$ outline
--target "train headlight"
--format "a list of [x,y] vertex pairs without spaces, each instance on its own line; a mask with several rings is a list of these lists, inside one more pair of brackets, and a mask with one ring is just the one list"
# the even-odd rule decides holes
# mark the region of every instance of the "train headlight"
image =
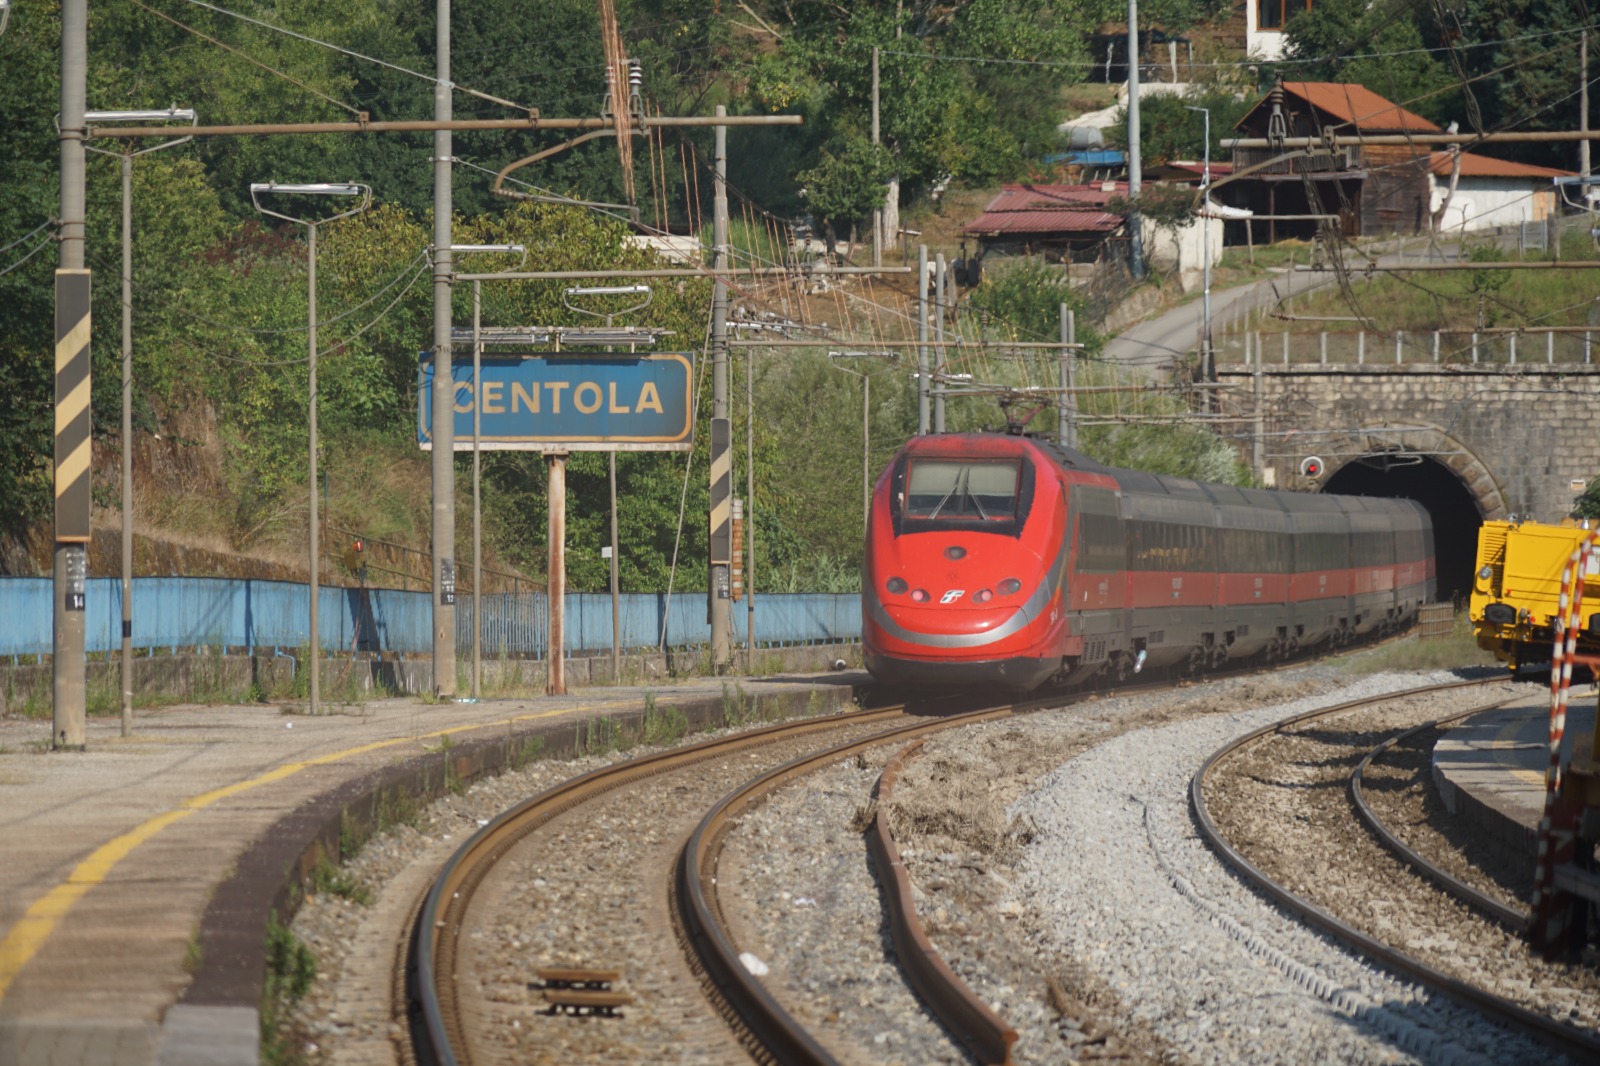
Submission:
[[897,576],[889,578],[885,584],[886,590],[890,593],[896,595],[904,594],[908,589],[907,581]]
[[967,549],[958,545],[950,545],[944,550],[944,554],[949,560],[956,561],[963,559],[967,554]]
[[1007,578],[998,583],[997,589],[1000,595],[1012,595],[1020,591],[1022,587],[1022,583],[1017,578]]
[[981,604],[987,603],[993,599],[994,593],[989,589],[985,588],[974,593],[972,598],[974,603]]
[[1493,568],[1489,565],[1485,565],[1479,570],[1477,575],[1480,580],[1487,582],[1493,577]]
[[1516,619],[1516,611],[1512,606],[1502,603],[1494,603],[1488,605],[1484,608],[1483,615],[1484,620],[1495,625],[1508,625],[1514,623]]
[[928,602],[930,598],[927,591],[919,588],[911,592],[910,597],[913,602],[918,603],[924,603]]

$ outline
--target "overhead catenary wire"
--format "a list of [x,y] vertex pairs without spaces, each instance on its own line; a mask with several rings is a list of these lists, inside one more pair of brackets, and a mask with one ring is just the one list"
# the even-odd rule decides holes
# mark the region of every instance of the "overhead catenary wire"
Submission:
[[[19,268],[52,243],[52,236],[47,234],[38,241],[18,259],[0,270],[1,277]],[[0,248],[0,257],[8,252],[44,231],[57,225],[57,221],[53,216],[26,233]]]
[[0,278],[19,268],[25,264],[41,251],[51,245],[53,239],[48,235],[39,239],[34,246],[14,262],[0,269]]
[[134,5],[169,22],[175,26],[233,54],[276,77],[280,78],[337,107],[359,116],[359,110],[306,83],[255,58],[244,51],[207,34],[139,0],[130,0]]
[[467,87],[445,82],[433,75],[423,73],[337,45],[227,9],[203,0],[184,0],[184,2],[290,37],[328,49],[353,58],[368,62],[417,78],[430,84],[445,84],[454,91],[460,91],[498,105],[521,111],[531,111],[530,107]]

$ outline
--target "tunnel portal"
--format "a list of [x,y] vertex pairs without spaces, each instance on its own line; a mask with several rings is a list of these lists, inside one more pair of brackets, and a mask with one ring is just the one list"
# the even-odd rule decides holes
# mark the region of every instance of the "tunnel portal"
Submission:
[[1478,531],[1484,519],[1479,503],[1454,471],[1424,454],[1386,452],[1360,456],[1345,464],[1329,476],[1321,491],[1337,494],[1412,499],[1421,504],[1429,513],[1433,525],[1438,599],[1443,600],[1464,599],[1470,592]]

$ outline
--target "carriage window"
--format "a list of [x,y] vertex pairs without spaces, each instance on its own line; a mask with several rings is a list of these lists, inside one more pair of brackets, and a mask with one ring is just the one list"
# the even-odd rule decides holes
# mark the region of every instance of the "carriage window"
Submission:
[[1015,460],[964,460],[916,459],[908,466],[905,514],[909,518],[991,521],[1011,520],[1016,516],[1018,492],[1021,477],[1020,462]]

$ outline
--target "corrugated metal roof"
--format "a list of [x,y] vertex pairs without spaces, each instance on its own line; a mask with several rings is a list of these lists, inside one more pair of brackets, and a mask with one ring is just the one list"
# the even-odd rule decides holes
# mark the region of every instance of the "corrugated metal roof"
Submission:
[[1123,223],[1122,217],[1104,209],[1112,199],[1127,196],[1127,182],[1105,182],[1091,185],[1007,185],[993,198],[979,217],[964,228],[968,234],[1079,232],[1105,233],[1116,229]]
[[1361,85],[1348,83],[1301,82],[1284,82],[1285,90],[1363,132],[1392,131],[1439,131],[1439,127],[1422,117],[1401,107]]
[[[1462,151],[1460,175],[1464,177],[1499,177],[1541,179],[1548,180],[1557,177],[1572,176],[1576,172],[1498,159]],[[1451,170],[1450,152],[1432,152],[1429,166],[1433,173],[1447,178]]]
[[1053,209],[1055,210],[986,212],[965,227],[965,232],[972,235],[1010,233],[1064,233],[1073,232],[1106,233],[1113,231],[1122,225],[1123,217],[1102,211]]

